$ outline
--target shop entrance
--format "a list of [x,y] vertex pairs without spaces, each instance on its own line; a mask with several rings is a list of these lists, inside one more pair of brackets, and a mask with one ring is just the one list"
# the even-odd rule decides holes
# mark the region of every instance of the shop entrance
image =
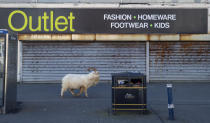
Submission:
[[4,88],[3,80],[4,82],[3,77],[4,79],[3,75],[4,77],[4,51],[3,53],[4,49],[5,45],[4,46],[5,42],[4,44],[5,40],[5,38],[6,38],[3,34],[0,34],[0,107],[4,106],[3,105],[3,93],[4,89],[3,86]]
[[6,30],[0,30],[0,113],[4,113],[4,114],[13,110],[16,108],[17,87],[17,35],[13,33]]

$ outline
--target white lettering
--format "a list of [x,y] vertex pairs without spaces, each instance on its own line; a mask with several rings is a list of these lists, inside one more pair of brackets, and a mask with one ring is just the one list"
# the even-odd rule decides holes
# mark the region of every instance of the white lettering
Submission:
[[124,21],[128,20],[132,20],[132,15],[128,14],[118,14],[120,15],[116,14],[104,14],[104,20],[113,20],[111,21],[116,20],[124,20]]
[[128,28],[133,29],[138,28],[136,29],[141,28],[149,28],[149,24],[147,23],[132,22],[111,22],[111,28],[114,29],[112,28],[117,29],[121,28],[119,29]]
[[155,14],[150,14],[152,15],[148,14],[142,14],[137,16],[138,20],[160,20],[175,21],[176,19],[176,15],[174,14],[166,14],[168,15],[164,14],[159,14],[161,15]]

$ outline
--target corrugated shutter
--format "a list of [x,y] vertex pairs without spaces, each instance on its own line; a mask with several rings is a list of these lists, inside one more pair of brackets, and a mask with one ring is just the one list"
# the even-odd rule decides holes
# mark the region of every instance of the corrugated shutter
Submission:
[[31,42],[23,41],[23,47],[22,70],[22,82],[60,82],[63,76],[68,73],[72,73],[81,74],[88,73],[87,68],[90,67],[95,67],[100,73],[100,81],[111,81],[111,73],[123,72],[127,71],[132,72],[140,72],[145,73],[145,42],[89,42],[85,41],[85,42],[80,41],[74,42],[37,42],[39,41]]
[[159,82],[166,81],[189,81],[189,82],[196,81],[198,82],[203,81],[210,81],[210,42],[150,42],[150,81],[161,81]]

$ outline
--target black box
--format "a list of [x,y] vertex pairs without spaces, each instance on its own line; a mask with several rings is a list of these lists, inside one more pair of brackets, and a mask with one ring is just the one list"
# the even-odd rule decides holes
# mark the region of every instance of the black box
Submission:
[[112,109],[113,113],[116,111],[138,111],[141,113],[145,113],[147,109],[146,96],[146,77],[144,74],[140,73],[134,73],[126,72],[124,73],[118,73],[112,74]]

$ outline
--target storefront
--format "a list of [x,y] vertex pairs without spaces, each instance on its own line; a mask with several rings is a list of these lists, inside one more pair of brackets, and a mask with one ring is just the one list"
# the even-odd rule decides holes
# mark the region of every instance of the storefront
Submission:
[[209,82],[210,68],[209,64],[210,62],[210,42],[200,41],[174,41],[172,42],[150,42],[150,81],[170,81],[195,82],[199,82],[204,81]]
[[[61,78],[68,73],[87,73],[87,67],[95,67],[100,73],[100,81],[111,82],[111,73],[126,72],[140,72],[147,75],[147,82],[152,81],[156,82],[171,81],[176,81],[180,82],[187,81],[210,81],[210,49],[209,36],[207,33],[207,9],[149,9],[70,9],[66,8],[52,9],[29,8],[25,9],[16,9],[2,9],[0,10],[8,15],[7,19],[3,20],[3,24],[8,22],[8,28],[19,33],[18,52],[18,78],[19,82],[30,83],[50,83],[61,82]],[[16,22],[13,20],[23,20]]]

